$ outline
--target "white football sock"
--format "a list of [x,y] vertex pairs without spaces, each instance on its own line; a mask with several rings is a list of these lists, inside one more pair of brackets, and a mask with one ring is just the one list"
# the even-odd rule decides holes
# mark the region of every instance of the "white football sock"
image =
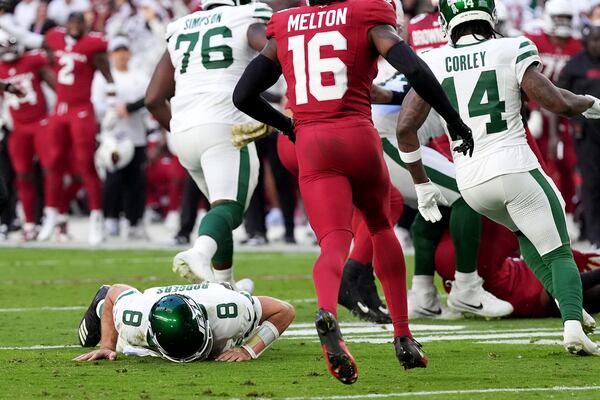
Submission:
[[434,276],[426,275],[414,275],[412,281],[412,290],[414,291],[421,292],[429,290],[434,287]]
[[464,273],[456,271],[455,274],[455,282],[460,283],[458,284],[463,285],[476,282],[479,278],[479,277],[476,271],[469,273]]
[[230,267],[230,268],[222,270],[218,270],[213,268],[214,276],[217,282],[227,282],[232,284],[233,285],[234,284],[233,273],[233,267]]
[[203,236],[198,237],[195,242],[193,247],[198,251],[210,259],[215,255],[218,246],[216,241],[212,237],[205,235],[201,235]]

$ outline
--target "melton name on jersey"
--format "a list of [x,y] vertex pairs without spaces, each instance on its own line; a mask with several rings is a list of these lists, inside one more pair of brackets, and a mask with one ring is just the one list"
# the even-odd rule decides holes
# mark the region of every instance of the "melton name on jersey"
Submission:
[[258,53],[248,45],[247,35],[248,27],[255,23],[266,23],[272,15],[271,7],[263,3],[258,2],[234,7],[216,7],[207,11],[199,11],[181,18],[167,25],[167,46],[175,72],[176,89],[171,104],[172,115],[171,132],[180,132],[198,125],[198,121],[205,123],[242,124],[254,121],[239,110],[232,104],[231,95],[239,78],[248,64]]

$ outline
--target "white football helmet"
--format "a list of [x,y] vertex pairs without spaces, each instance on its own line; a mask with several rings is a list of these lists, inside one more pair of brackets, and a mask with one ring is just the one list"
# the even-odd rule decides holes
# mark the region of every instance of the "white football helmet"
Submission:
[[124,135],[120,136],[107,134],[101,136],[101,142],[95,154],[95,162],[97,170],[101,176],[105,176],[105,172],[114,172],[127,166],[133,159],[135,148],[131,139]]
[[572,25],[574,13],[572,5],[569,0],[549,0],[545,5],[543,19],[543,31],[548,35],[566,38],[572,36]]
[[207,10],[214,6],[237,6],[247,4],[254,2],[254,0],[201,0],[201,5],[203,10]]
[[0,60],[8,62],[15,60],[21,56],[25,50],[23,45],[19,44],[17,40],[6,32],[0,29]]

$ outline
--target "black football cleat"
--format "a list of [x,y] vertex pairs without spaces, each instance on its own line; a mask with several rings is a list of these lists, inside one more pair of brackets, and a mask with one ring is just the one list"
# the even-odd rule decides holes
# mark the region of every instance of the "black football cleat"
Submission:
[[381,300],[377,291],[372,265],[363,265],[360,270],[360,273],[357,280],[357,288],[364,303],[372,312],[375,318],[372,322],[380,324],[387,324],[392,323],[387,307]]
[[361,319],[369,322],[380,323],[380,317],[364,303],[357,289],[357,281],[360,271],[354,267],[353,263],[358,264],[359,268],[363,267],[359,264],[349,259],[344,268],[338,298],[338,303],[350,311],[355,316]]
[[315,325],[318,333],[329,372],[337,379],[344,384],[353,384],[358,379],[358,369],[355,360],[348,350],[345,344],[336,319],[330,312],[320,309],[315,320]]
[[420,368],[425,368],[428,363],[428,358],[422,350],[422,345],[412,338],[407,336],[402,336],[394,338],[394,344],[396,352],[396,355],[400,363],[405,369]]
[[110,285],[102,285],[95,295],[95,296],[80,322],[78,335],[80,344],[83,347],[94,347],[101,341],[101,320],[97,315],[96,310],[100,302],[106,298]]

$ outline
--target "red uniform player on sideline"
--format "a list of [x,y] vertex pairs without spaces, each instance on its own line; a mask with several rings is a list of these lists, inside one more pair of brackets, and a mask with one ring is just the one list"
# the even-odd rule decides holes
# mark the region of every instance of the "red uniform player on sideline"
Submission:
[[[25,222],[23,232],[23,241],[30,241],[36,238],[35,222],[36,191],[33,179],[34,163],[34,155],[38,157],[44,168],[48,165],[48,148],[47,129],[48,124],[46,100],[42,91],[41,82],[45,81],[53,89],[55,80],[47,64],[47,58],[45,53],[38,51],[24,52],[24,48],[6,33],[0,31],[0,79],[1,79],[21,89],[25,95],[20,97],[13,94],[5,94],[4,98],[8,106],[13,123],[13,128],[8,140],[8,146],[13,167],[16,173],[16,183],[18,195],[23,207]],[[50,186],[46,178],[46,187]]]
[[73,152],[78,172],[83,179],[87,194],[90,211],[89,243],[95,246],[103,240],[103,226],[101,206],[101,183],[94,165],[96,122],[93,106],[91,100],[91,86],[95,70],[99,70],[107,80],[107,95],[115,96],[113,80],[110,70],[106,52],[108,45],[101,35],[94,33],[86,33],[85,20],[82,13],[74,13],[69,16],[65,29],[61,28],[52,29],[46,34],[45,43],[57,80],[56,88],[57,104],[49,122],[49,131],[51,142],[48,173],[50,180],[48,202],[46,206],[44,223],[38,239],[45,240],[50,238],[57,223],[58,211],[63,202],[62,179],[69,154]]
[[417,15],[410,20],[407,29],[408,36],[407,41],[414,51],[418,53],[445,45],[448,41],[442,30],[439,20],[439,13],[437,9],[437,0],[435,3],[436,9],[429,12]]
[[[294,8],[274,14],[267,27],[268,44],[259,56],[250,63],[234,90],[233,101],[238,108],[254,118],[276,128],[296,141],[300,188],[310,222],[319,240],[321,253],[314,267],[313,276],[320,308],[315,322],[329,369],[333,376],[347,384],[355,383],[358,375],[356,363],[344,344],[335,315],[342,271],[352,239],[352,216],[354,205],[362,212],[367,222],[374,248],[375,270],[382,284],[394,327],[395,345],[397,357],[405,368],[426,367],[427,360],[417,343],[412,339],[407,320],[406,279],[402,251],[389,221],[390,183],[379,137],[371,121],[370,90],[377,71],[377,61],[380,54],[393,66],[405,75],[416,91],[422,93],[448,122],[454,134],[464,139],[459,151],[472,152],[472,140],[469,128],[463,124],[429,69],[396,34],[396,17],[392,3],[385,0],[348,0],[344,1],[312,0],[309,6]],[[287,82],[287,94],[294,117],[294,123],[271,106],[259,96],[278,79],[282,72]],[[422,206],[427,209],[435,206],[436,188],[429,182],[422,182],[431,196]]]

